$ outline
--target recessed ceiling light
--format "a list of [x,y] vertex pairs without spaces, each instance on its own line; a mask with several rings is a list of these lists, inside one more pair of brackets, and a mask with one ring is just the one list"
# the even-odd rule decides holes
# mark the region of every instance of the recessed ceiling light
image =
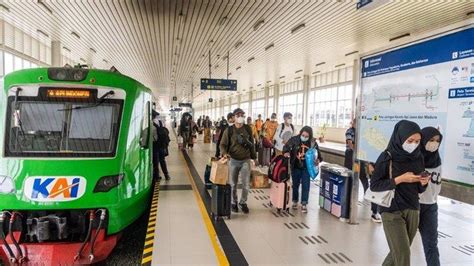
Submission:
[[285,76],[280,76],[279,79],[281,79],[285,78]]
[[341,67],[346,65],[344,64],[346,63],[341,63],[343,64],[336,65],[335,68]]
[[255,60],[255,57],[252,57],[248,59],[248,61],[249,63],[254,60]]
[[327,62],[319,62],[321,63],[317,63],[316,66],[320,66],[325,64]]
[[49,34],[45,33],[45,32],[39,29],[37,29],[37,32],[46,37],[49,38]]
[[239,66],[235,69],[238,70],[242,69],[241,68],[241,66]]
[[90,51],[94,52],[92,53],[97,53],[97,51],[95,49],[91,48],[90,47]]
[[260,19],[254,24],[253,29],[255,31],[256,31],[264,24],[265,20],[263,19],[264,18]]
[[293,34],[299,31],[305,27],[305,23],[301,23],[291,29],[291,34]]
[[347,56],[358,53],[360,51],[355,51],[351,52],[344,55]]
[[80,58],[80,61],[84,62],[85,64],[86,62],[86,60],[82,58]]
[[274,47],[274,43],[273,43],[269,44],[269,45],[265,47],[265,51],[266,51]]
[[63,49],[69,52],[70,52],[72,51],[68,48],[64,46],[63,45]]
[[297,80],[301,78],[302,77],[296,77],[295,80]]
[[314,75],[320,73],[322,71],[316,71],[311,74]]
[[103,59],[103,62],[108,63],[110,63],[105,59]]
[[410,33],[407,33],[400,35],[389,39],[390,42],[393,41],[406,37],[410,36]]
[[72,35],[79,39],[80,39],[80,35],[76,32],[72,31],[71,34]]
[[38,0],[37,3],[41,6],[47,11],[52,14],[53,12],[51,8],[45,3],[44,4],[43,0]]
[[234,46],[235,49],[239,48],[243,43],[242,41],[238,41]]
[[9,6],[8,8],[5,4],[1,3],[0,4],[0,8],[4,9],[5,11],[10,12]]
[[298,70],[294,72],[296,73],[295,74],[302,72],[304,70]]

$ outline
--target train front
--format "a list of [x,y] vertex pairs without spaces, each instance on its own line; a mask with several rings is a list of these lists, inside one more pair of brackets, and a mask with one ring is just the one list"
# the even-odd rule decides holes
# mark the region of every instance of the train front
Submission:
[[26,263],[46,265],[95,263],[104,259],[110,254],[118,239],[120,229],[124,227],[117,215],[119,209],[130,207],[119,205],[123,198],[117,187],[123,180],[124,174],[122,166],[123,158],[117,151],[126,91],[121,89],[98,85],[98,81],[88,75],[89,69],[52,69],[23,70],[6,76],[0,113],[2,120],[1,132],[0,181],[0,253],[6,263]]

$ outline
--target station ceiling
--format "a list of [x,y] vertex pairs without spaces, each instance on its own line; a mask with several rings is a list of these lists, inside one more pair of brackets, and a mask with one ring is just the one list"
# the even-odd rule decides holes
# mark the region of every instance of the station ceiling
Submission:
[[[390,39],[408,33],[412,35],[468,19],[468,13],[474,11],[474,1],[393,1],[371,10],[356,10],[357,1],[343,0],[324,1],[270,0],[104,0],[4,0],[3,4],[8,7],[9,11],[0,8],[3,18],[8,22],[34,35],[40,35],[39,30],[49,35],[37,37],[58,40],[70,51],[69,56],[77,61],[81,58],[99,68],[113,65],[123,73],[133,77],[153,89],[161,104],[167,106],[175,93],[180,98],[207,100],[209,94],[202,94],[198,88],[200,79],[209,77],[209,50],[211,54],[212,78],[227,78],[227,54],[229,54],[229,78],[238,80],[239,93],[283,81],[291,81],[300,76],[307,75],[320,71],[332,70],[343,64],[350,65],[360,54],[388,44]],[[211,97],[218,98],[223,93],[214,93]],[[195,89],[191,95],[192,84]]]

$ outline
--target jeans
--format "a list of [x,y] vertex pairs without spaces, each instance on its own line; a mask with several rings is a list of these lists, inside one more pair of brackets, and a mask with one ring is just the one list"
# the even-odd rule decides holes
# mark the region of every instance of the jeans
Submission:
[[419,210],[404,209],[406,210],[391,212],[383,212],[382,215],[383,227],[390,250],[382,265],[385,266],[410,266],[410,247],[417,232],[419,221]]
[[165,177],[169,176],[169,175],[166,162],[165,159],[165,152],[163,149],[159,148],[153,148],[153,175],[155,179],[159,178],[159,166],[161,166],[163,173],[165,176]]
[[[230,179],[230,183],[232,191],[232,203],[235,204],[239,203],[242,204],[246,204],[250,187],[250,160],[236,160],[231,158],[229,165]],[[238,200],[237,192],[237,188],[239,176],[239,173],[241,178],[242,184],[242,189],[240,203]]]
[[292,168],[292,174],[291,172],[293,184],[292,199],[293,203],[297,203],[299,199],[299,189],[301,183],[302,188],[301,203],[302,205],[306,205],[308,203],[310,186],[310,177],[309,173],[307,169],[304,169]]
[[422,240],[425,256],[426,262],[428,266],[440,266],[440,258],[438,247],[438,207],[437,202],[433,204],[420,204],[420,218],[419,229]]

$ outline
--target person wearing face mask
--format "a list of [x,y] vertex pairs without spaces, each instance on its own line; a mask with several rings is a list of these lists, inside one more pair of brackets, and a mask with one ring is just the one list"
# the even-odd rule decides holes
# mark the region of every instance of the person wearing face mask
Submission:
[[421,131],[419,126],[414,122],[405,120],[401,120],[395,126],[389,143],[385,151],[381,153],[376,162],[370,186],[371,190],[375,192],[394,190],[394,197],[389,208],[380,205],[383,227],[390,250],[382,265],[387,265],[406,266],[410,265],[410,247],[418,229],[420,204],[419,203],[419,193],[424,193],[430,178],[421,176],[425,169],[424,165],[423,156],[419,147],[421,139]]
[[256,144],[257,140],[258,142],[258,135],[259,137],[258,131],[255,124],[254,124],[252,119],[251,117],[247,117],[247,125],[251,128],[252,132],[252,135]]
[[263,133],[263,137],[267,138],[273,144],[274,136],[278,126],[277,117],[276,113],[272,113],[271,118],[271,119],[269,122],[268,120],[264,123],[262,133]]
[[258,114],[258,119],[255,120],[255,124],[257,131],[258,135],[260,136],[262,131],[263,125],[264,122],[263,122],[261,114]]
[[422,129],[421,149],[424,159],[424,165],[431,178],[425,191],[420,196],[420,218],[419,229],[421,236],[427,265],[432,266],[440,265],[438,245],[438,211],[437,198],[441,189],[441,159],[439,153],[439,147],[443,137],[439,130],[433,127],[427,127]]
[[285,112],[283,117],[285,122],[278,126],[274,137],[275,143],[275,155],[277,156],[283,154],[283,148],[284,146],[287,142],[294,134],[294,127],[292,123],[292,114],[288,112]]
[[[229,181],[232,191],[232,201],[231,208],[233,212],[238,212],[240,208],[245,214],[249,213],[249,209],[247,205],[247,200],[250,187],[251,160],[256,159],[256,155],[254,141],[252,134],[251,128],[245,124],[245,114],[243,110],[239,108],[234,110],[235,120],[235,124],[226,129],[223,134],[220,146],[223,156],[230,159],[229,166],[229,172],[230,176]],[[242,192],[240,201],[238,200],[237,191],[237,187],[239,176],[240,176],[242,184]]]
[[162,179],[159,175],[159,165],[160,165],[166,180],[170,180],[170,176],[167,167],[166,161],[165,159],[168,154],[168,148],[170,140],[169,133],[168,129],[164,126],[163,122],[159,118],[159,113],[153,110],[152,112],[153,126],[153,175],[155,180],[159,181]]
[[233,113],[228,113],[227,116],[227,120],[223,118],[220,123],[218,130],[218,136],[216,144],[216,150],[215,157],[219,158],[221,156],[220,145],[224,131],[230,126],[232,126],[234,122],[234,117],[235,117]]
[[299,135],[291,137],[286,143],[283,148],[284,155],[290,158],[291,172],[293,186],[292,199],[293,202],[292,209],[298,209],[299,191],[300,183],[302,188],[301,197],[301,211],[306,214],[307,210],[307,206],[309,197],[310,185],[310,177],[305,160],[305,153],[311,148],[315,148],[318,152],[318,158],[315,164],[319,164],[323,160],[317,143],[315,138],[313,138],[313,132],[311,127],[305,126],[300,131]]

